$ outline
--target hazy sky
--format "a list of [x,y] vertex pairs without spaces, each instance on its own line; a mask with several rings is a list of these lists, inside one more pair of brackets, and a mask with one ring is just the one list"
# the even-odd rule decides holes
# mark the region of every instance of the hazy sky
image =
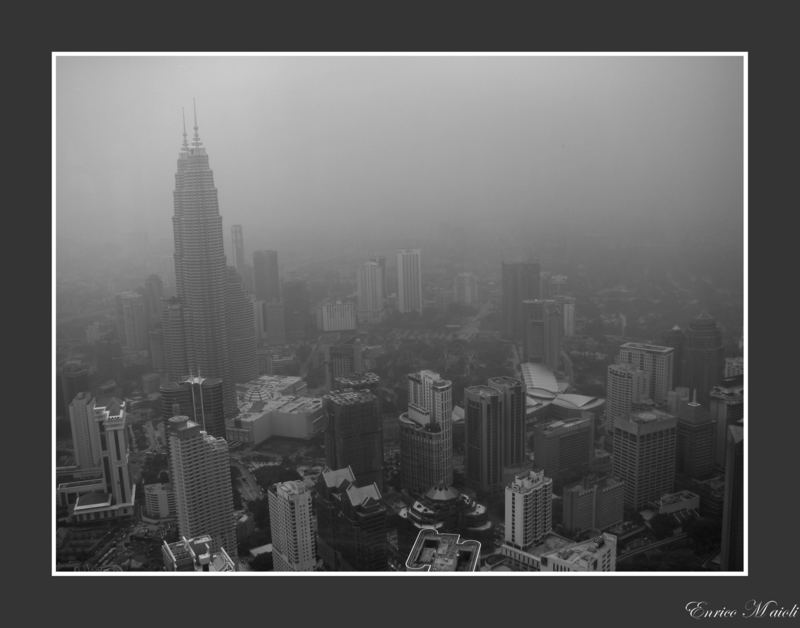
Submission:
[[196,97],[200,136],[206,146],[219,194],[227,247],[232,224],[243,224],[247,250],[339,238],[345,247],[388,233],[414,242],[448,223],[519,234],[551,227],[558,219],[605,225],[652,219],[677,229],[725,227],[735,237],[742,237],[742,60],[738,57],[212,57],[108,57],[58,57],[56,65],[56,241],[147,231],[153,240],[172,237],[172,193],[182,130],[181,107],[191,134],[192,98]]

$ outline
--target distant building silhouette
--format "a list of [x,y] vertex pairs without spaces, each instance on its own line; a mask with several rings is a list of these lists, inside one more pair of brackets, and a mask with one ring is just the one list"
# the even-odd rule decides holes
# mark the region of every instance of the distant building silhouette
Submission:
[[422,286],[421,253],[420,249],[405,249],[397,251],[397,277],[398,285],[397,289],[398,307],[399,312],[404,313],[413,312],[422,313],[423,306],[422,297]]
[[713,387],[721,383],[724,369],[724,350],[721,330],[714,319],[708,313],[704,312],[690,322],[686,332],[686,346],[685,350],[686,362],[686,385],[697,392],[697,401],[704,406],[708,405],[711,391]]
[[278,258],[277,251],[271,250],[261,250],[253,253],[254,283],[254,292],[256,299],[268,303],[281,300],[281,291],[279,275]]
[[522,342],[524,337],[524,328],[522,306],[522,301],[538,299],[541,295],[540,284],[540,266],[538,262],[526,262],[508,263],[502,262],[502,297],[501,312],[503,324],[503,337],[518,342]]
[[357,279],[358,322],[367,324],[377,322],[383,318],[385,311],[385,296],[387,288],[386,284],[385,259],[383,264],[376,260],[370,260],[358,266]]

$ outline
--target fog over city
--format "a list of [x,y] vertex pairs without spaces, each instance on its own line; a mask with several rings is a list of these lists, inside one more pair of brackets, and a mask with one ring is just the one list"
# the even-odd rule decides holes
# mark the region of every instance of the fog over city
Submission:
[[171,255],[171,210],[175,163],[181,140],[183,108],[190,136],[193,124],[192,99],[196,99],[200,135],[209,152],[228,247],[231,224],[242,224],[248,251],[269,247],[281,251],[285,262],[317,260],[396,247],[449,248],[460,256],[479,255],[497,265],[502,257],[545,256],[557,242],[586,250],[586,238],[597,235],[624,247],[637,234],[656,244],[716,260],[742,254],[742,60],[735,57],[387,57],[383,56],[255,57],[59,57],[56,69],[56,234],[59,272],[69,273],[70,264],[100,253],[112,257],[128,247]]
[[746,463],[745,106],[746,56],[482,56],[436,55],[88,56],[55,54],[54,358],[55,571],[370,572],[695,572],[746,571]]

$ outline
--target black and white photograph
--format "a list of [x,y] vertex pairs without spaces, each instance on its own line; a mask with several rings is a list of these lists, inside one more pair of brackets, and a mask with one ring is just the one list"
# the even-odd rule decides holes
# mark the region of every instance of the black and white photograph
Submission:
[[[636,53],[205,53],[53,52],[52,576],[328,577],[362,575],[398,577],[739,576],[749,573],[747,242],[747,51]],[[795,611],[766,599],[736,602],[739,616]],[[707,610],[699,599],[683,613],[696,620]]]

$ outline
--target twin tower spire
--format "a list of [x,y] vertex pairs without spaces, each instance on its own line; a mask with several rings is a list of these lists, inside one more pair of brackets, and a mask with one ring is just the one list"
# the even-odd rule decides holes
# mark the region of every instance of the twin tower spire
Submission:
[[[191,149],[197,149],[203,147],[199,136],[198,129],[196,105],[196,101],[194,97],[193,100],[194,125],[193,127],[194,133],[191,146]],[[183,137],[182,152],[189,152],[190,148],[187,137],[185,115],[185,111],[182,107],[183,129]]]

